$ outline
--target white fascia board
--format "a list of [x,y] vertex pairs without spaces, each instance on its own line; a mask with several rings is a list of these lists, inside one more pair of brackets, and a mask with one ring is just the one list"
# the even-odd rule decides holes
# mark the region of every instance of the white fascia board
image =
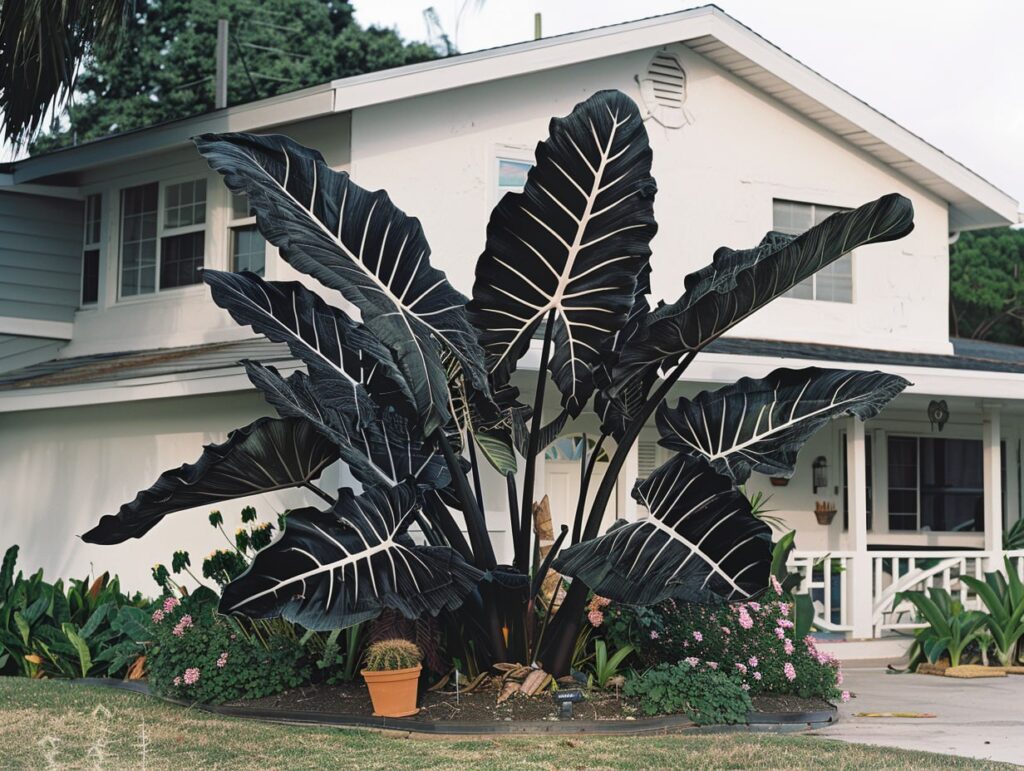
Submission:
[[12,317],[0,316],[0,334],[25,337],[34,337],[58,340],[72,340],[74,323],[45,320],[40,320]]
[[[221,369],[112,382],[91,383],[45,388],[15,389],[0,391],[0,413],[96,405],[156,399],[183,397],[252,390],[253,386],[246,375],[237,366]],[[298,363],[277,363],[280,374],[287,376],[300,367]]]

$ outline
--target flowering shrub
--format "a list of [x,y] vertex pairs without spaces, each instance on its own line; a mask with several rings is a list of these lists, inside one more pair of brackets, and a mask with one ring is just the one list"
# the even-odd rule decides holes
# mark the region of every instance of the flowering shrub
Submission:
[[748,692],[749,688],[737,674],[723,671],[709,662],[700,663],[694,657],[674,664],[660,664],[641,675],[628,678],[624,690],[625,695],[640,698],[641,709],[648,715],[684,713],[696,723],[702,725],[744,723],[752,705]]
[[[669,602],[659,608],[660,616],[646,635],[642,635],[635,641],[645,662],[652,665],[662,662],[686,661],[695,666],[702,662],[712,669],[724,668],[737,674],[752,696],[762,693],[793,694],[803,697],[818,697],[832,701],[850,698],[842,689],[842,676],[838,661],[828,653],[818,650],[814,638],[794,639],[795,626],[792,617],[793,608],[774,592],[766,598],[737,605],[705,606]],[[606,609],[605,616],[615,615],[616,610]]]
[[215,614],[215,594],[201,591],[180,601],[174,597],[167,597],[151,617],[153,646],[148,659],[151,686],[162,695],[206,703],[218,703],[241,699],[251,699],[274,694],[310,681],[310,670],[299,642],[280,636],[270,637],[264,642],[251,639],[229,620]]

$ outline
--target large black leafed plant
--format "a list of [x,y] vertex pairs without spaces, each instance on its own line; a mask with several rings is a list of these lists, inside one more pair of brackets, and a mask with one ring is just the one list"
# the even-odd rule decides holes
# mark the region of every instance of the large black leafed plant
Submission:
[[[204,272],[215,301],[238,322],[287,347],[306,367],[285,377],[271,367],[245,361],[246,373],[281,416],[240,428],[193,463],[168,472],[84,536],[88,542],[115,543],[143,535],[169,513],[286,487],[306,487],[328,505],[291,512],[284,531],[222,595],[221,611],[259,617],[282,615],[311,629],[342,628],[392,610],[409,617],[444,614],[485,665],[507,660],[538,661],[555,674],[565,673],[589,590],[623,602],[648,605],[669,598],[697,602],[742,600],[763,590],[769,575],[771,534],[736,487],[754,472],[791,476],[798,448],[837,415],[873,416],[908,383],[879,372],[784,369],[670,405],[663,400],[698,352],[736,323],[855,247],[901,238],[913,229],[911,202],[894,194],[831,217],[797,238],[771,232],[753,250],[718,249],[711,264],[687,277],[679,300],[651,309],[650,242],[656,231],[651,148],[637,107],[620,92],[604,90],[552,123],[521,194],[505,194],[491,215],[470,301],[433,265],[421,224],[398,209],[385,191],[368,192],[326,165],[321,155],[282,136],[205,135],[196,139],[198,149],[234,193],[246,195],[261,232],[290,264],[340,293],[359,311],[359,322],[298,283],[266,281],[251,273]],[[537,454],[590,405],[616,446],[589,510],[585,504],[597,451],[586,466],[572,533],[563,532],[543,563],[537,564],[531,518]],[[662,445],[677,453],[632,492],[649,516],[599,533],[602,517],[629,449],[656,410]],[[506,479],[514,564],[498,565],[480,490],[480,463],[485,460]],[[534,341],[541,341],[533,406],[520,404],[512,376]],[[539,589],[550,566],[573,580],[550,625]],[[324,469],[341,459],[363,490],[330,493],[315,484]],[[558,408],[543,410],[548,380],[561,395]]]

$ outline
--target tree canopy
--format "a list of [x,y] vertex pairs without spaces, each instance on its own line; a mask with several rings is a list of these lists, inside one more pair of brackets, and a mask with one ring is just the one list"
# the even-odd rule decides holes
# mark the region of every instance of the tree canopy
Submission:
[[98,46],[84,62],[76,84],[76,94],[64,124],[39,137],[31,147],[34,153],[212,110],[214,106],[215,50],[218,18],[229,20],[229,54],[228,105],[242,103],[344,77],[432,59],[440,54],[429,44],[403,41],[394,30],[375,27],[362,28],[354,19],[353,5],[335,0],[140,0],[116,42]]
[[1024,276],[1022,270],[1024,263],[1024,230],[998,228],[963,233],[950,251],[950,332],[955,337],[964,337],[1018,345],[1024,344]]

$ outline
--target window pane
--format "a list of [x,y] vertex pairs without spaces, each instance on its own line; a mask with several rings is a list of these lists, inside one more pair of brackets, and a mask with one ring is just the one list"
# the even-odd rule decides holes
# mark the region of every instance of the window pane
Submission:
[[161,242],[160,287],[164,289],[200,283],[200,270],[203,266],[205,233],[201,231],[182,235],[164,237]]
[[918,527],[918,441],[916,437],[907,437],[889,436],[888,441],[888,490],[889,528],[893,530],[907,530],[916,531]]
[[532,167],[532,163],[505,159],[498,159],[498,181],[499,195],[509,192],[521,192],[525,184],[528,173]]
[[[810,299],[835,302],[852,302],[852,262],[850,254],[844,256],[786,292],[783,296],[798,299]],[[842,209],[837,207],[775,199],[773,203],[773,230],[792,235],[799,235]]]
[[782,296],[786,297],[800,299],[814,299],[813,286],[813,278],[808,278],[795,285]]
[[165,187],[164,196],[164,228],[188,227],[205,223],[206,195],[206,179],[201,179],[180,183],[170,184]]
[[254,225],[251,226],[232,228],[232,244],[233,266],[235,272],[250,271],[263,277],[265,269],[265,241]]
[[84,305],[97,303],[98,299],[99,275],[99,250],[98,249],[86,250],[83,254],[83,267],[82,292],[81,303]]
[[128,296],[155,291],[155,287],[149,277],[149,271],[144,276],[142,269],[156,267],[156,234],[158,183],[153,183],[122,190],[121,259],[121,295]]
[[980,440],[924,438],[920,438],[921,528],[936,531],[983,531],[983,501],[982,444]]
[[84,237],[84,242],[87,246],[100,243],[102,214],[102,209],[101,202],[103,197],[99,194],[94,194],[87,197],[85,203],[85,212],[84,224],[85,228]]
[[773,230],[793,235],[801,234],[814,224],[813,205],[799,202],[777,200],[773,202]]
[[250,209],[247,196],[243,194],[232,194],[232,219],[244,219],[254,215],[254,212]]

